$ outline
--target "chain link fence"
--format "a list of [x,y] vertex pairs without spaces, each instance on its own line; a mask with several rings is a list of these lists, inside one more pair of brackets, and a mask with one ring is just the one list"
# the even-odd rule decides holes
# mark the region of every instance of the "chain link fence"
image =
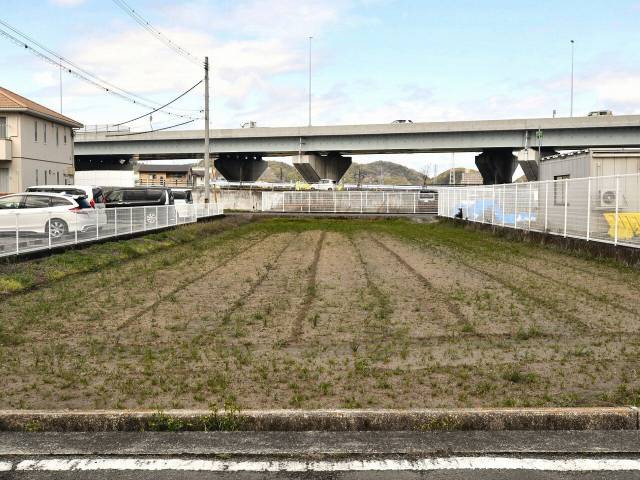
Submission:
[[45,211],[39,212],[29,212],[29,208],[0,212],[0,257],[14,255],[76,244],[91,242],[108,238],[161,229],[195,222],[200,218],[217,216],[223,213],[222,205],[214,203],[113,208],[83,209],[78,211],[58,212]]
[[439,188],[438,216],[465,219],[470,221],[517,229],[540,232],[569,237],[635,247],[640,247],[640,174],[583,178],[484,186]]
[[297,191],[279,192],[262,192],[262,212],[302,213],[356,213],[363,214],[367,213],[386,214],[436,214],[438,209],[437,192],[421,193],[417,192],[343,191]]

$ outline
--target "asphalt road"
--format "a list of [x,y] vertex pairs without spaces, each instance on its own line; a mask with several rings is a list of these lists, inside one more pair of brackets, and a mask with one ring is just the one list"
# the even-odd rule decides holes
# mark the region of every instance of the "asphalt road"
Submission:
[[239,432],[210,432],[160,433],[155,432],[71,433],[0,433],[0,478],[5,479],[199,479],[422,479],[535,480],[540,479],[640,479],[640,431],[576,432]]

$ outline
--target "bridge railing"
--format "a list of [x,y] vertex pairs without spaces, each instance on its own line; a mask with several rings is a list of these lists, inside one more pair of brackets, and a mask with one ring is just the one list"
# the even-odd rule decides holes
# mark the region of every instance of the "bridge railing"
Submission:
[[483,186],[439,188],[438,216],[464,219],[469,221],[522,230],[539,232],[568,237],[640,248],[640,174],[608,176]]
[[167,228],[196,222],[200,218],[217,216],[223,213],[222,205],[216,203],[202,204],[189,204],[131,207],[103,209],[85,209],[77,211],[34,213],[25,208],[9,212],[5,211],[0,215],[0,257],[16,255],[83,243],[88,243],[110,238]]
[[368,213],[385,214],[412,214],[437,213],[437,193],[366,191],[289,191],[285,192],[271,191],[262,193],[262,212],[304,213],[351,213],[364,214]]

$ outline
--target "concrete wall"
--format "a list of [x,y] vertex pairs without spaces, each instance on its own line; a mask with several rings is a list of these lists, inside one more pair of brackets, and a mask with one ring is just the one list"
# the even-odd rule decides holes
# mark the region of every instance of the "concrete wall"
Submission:
[[220,197],[224,210],[261,211],[262,199],[262,191],[240,190],[222,190],[220,193]]

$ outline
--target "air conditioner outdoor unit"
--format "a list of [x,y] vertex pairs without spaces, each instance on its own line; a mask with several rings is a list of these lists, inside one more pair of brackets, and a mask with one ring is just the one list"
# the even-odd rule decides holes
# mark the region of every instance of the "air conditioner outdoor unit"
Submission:
[[616,203],[616,192],[613,190],[604,190],[600,192],[600,207],[614,207]]

